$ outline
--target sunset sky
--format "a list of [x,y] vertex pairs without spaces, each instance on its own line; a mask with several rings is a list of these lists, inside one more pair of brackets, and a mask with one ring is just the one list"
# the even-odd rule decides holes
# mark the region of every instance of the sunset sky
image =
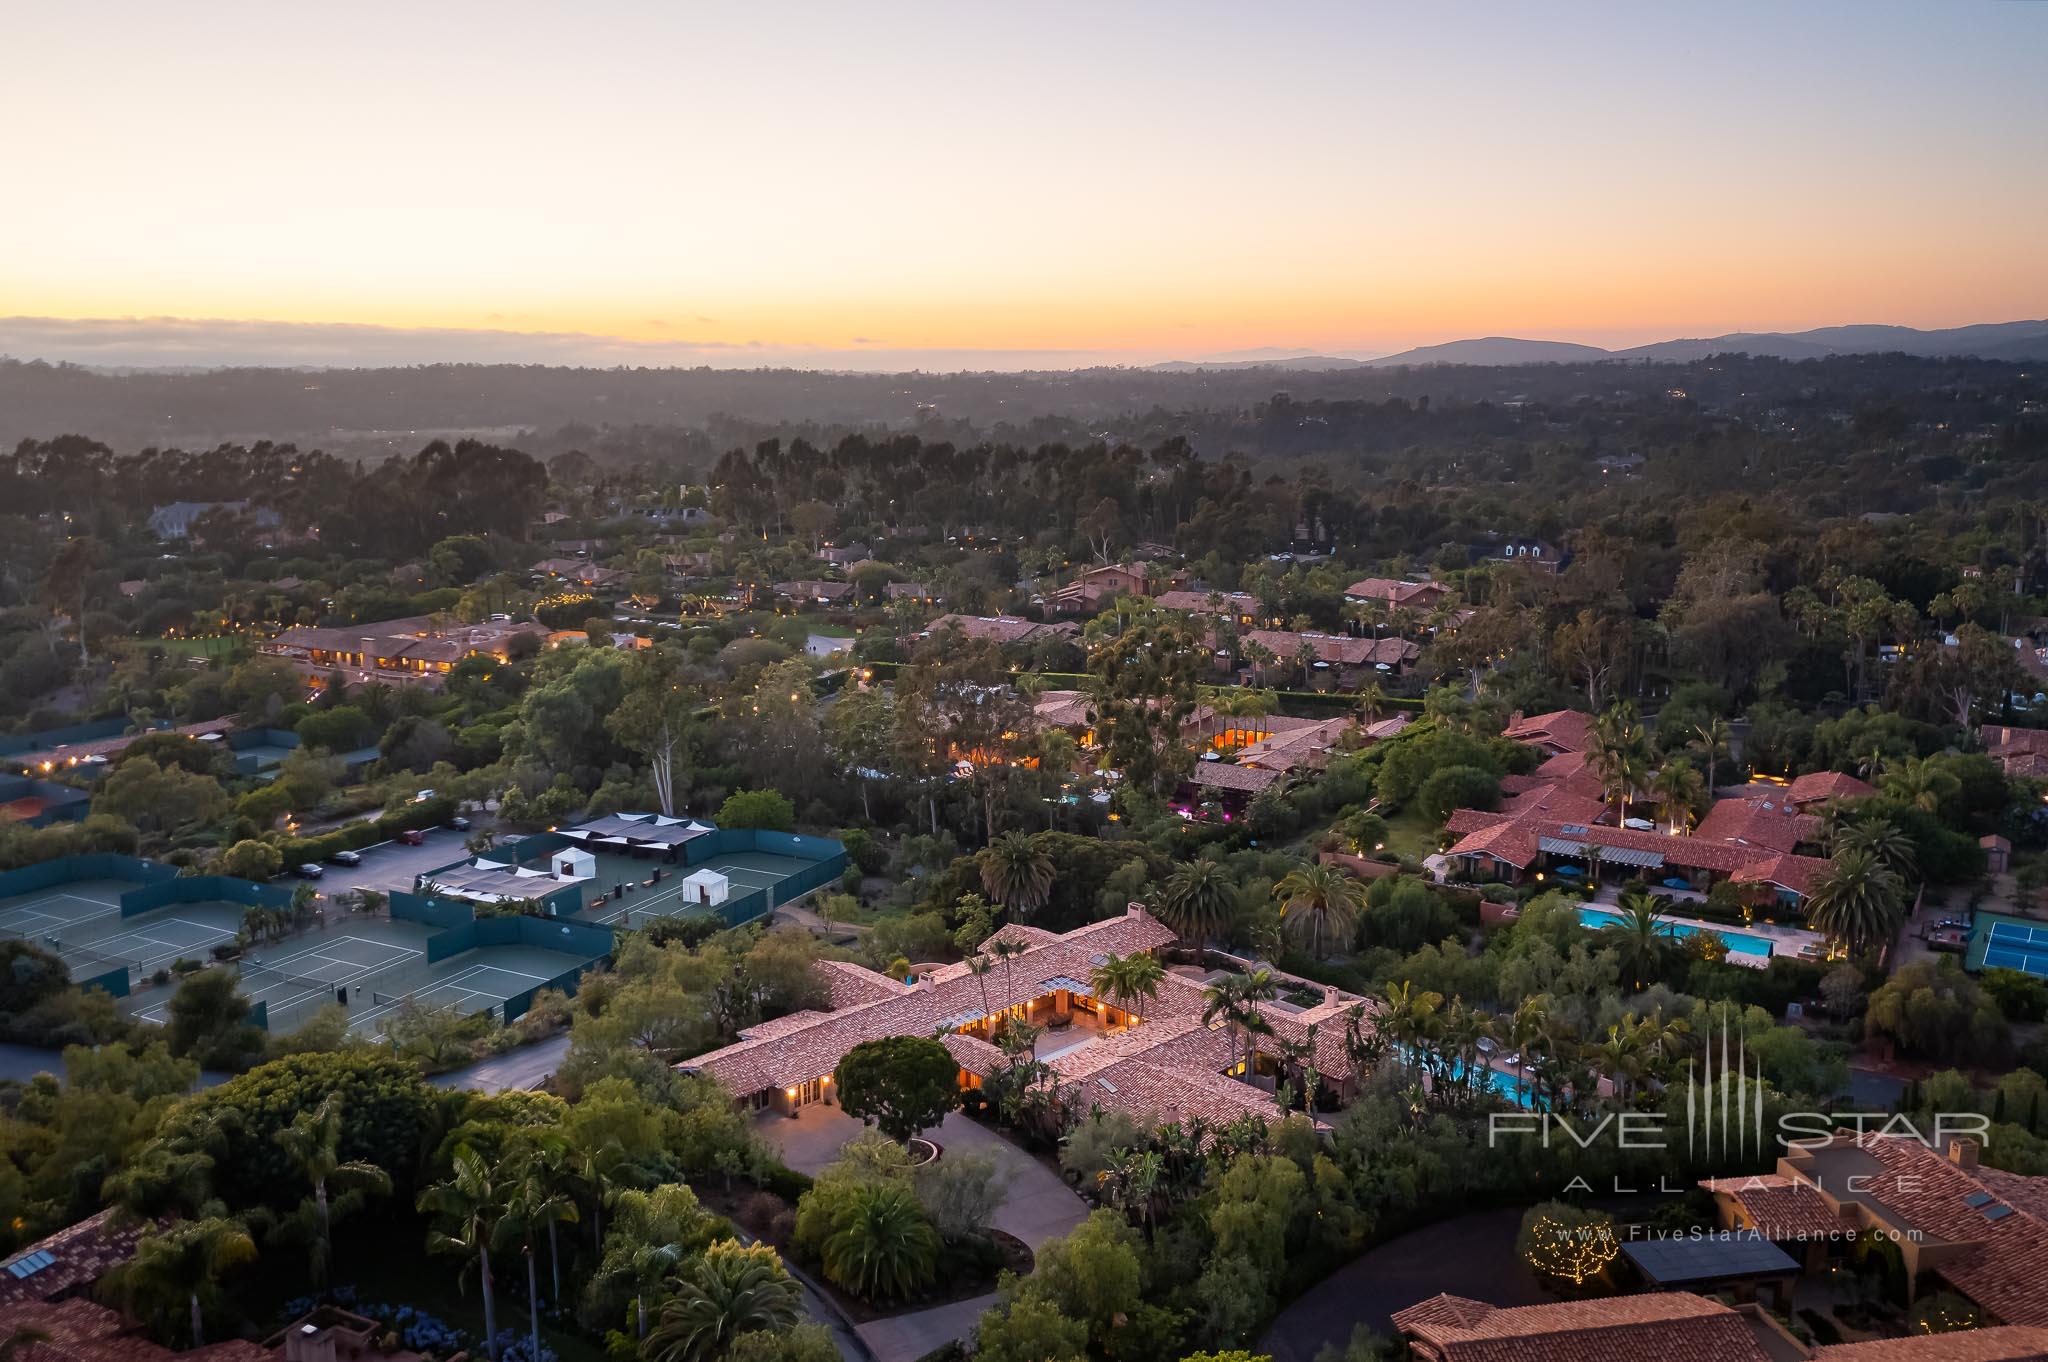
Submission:
[[[460,331],[520,332],[607,338],[651,359],[953,355],[1190,358],[1254,349],[1367,354],[1476,334],[1540,336],[1605,344],[1855,322],[1940,326],[2048,315],[2048,4],[2020,0],[1815,4],[939,4],[468,3],[366,0],[346,6],[81,1],[12,8],[0,102],[0,316],[64,319],[173,318],[437,328],[450,358],[470,358]],[[54,355],[74,330],[39,323]],[[197,358],[219,329],[185,328]]]

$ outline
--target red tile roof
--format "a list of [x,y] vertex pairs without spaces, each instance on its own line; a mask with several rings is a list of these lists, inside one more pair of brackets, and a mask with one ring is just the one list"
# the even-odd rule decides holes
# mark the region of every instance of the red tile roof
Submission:
[[112,1268],[129,1260],[142,1233],[139,1226],[116,1227],[110,1211],[103,1211],[23,1248],[4,1261],[9,1265],[39,1253],[48,1253],[54,1261],[22,1278],[0,1269],[0,1311],[8,1311],[29,1300],[47,1300],[82,1286],[90,1286]]
[[1245,593],[1220,593],[1220,604],[1212,604],[1208,591],[1174,590],[1161,593],[1156,599],[1156,604],[1163,609],[1178,610],[1198,614],[1247,614],[1255,616],[1262,613],[1262,605],[1258,597]]
[[1045,995],[1044,981],[1058,976],[1085,981],[1097,955],[1155,949],[1174,940],[1174,934],[1134,904],[1127,915],[1098,922],[1059,937],[1027,927],[1007,926],[993,938],[1024,939],[1027,950],[978,979],[961,963],[931,973],[912,986],[897,985],[883,976],[840,962],[819,963],[834,988],[834,1010],[815,1015],[808,1026],[761,1035],[760,1029],[733,1044],[685,1062],[679,1067],[712,1075],[740,1097],[829,1075],[848,1051],[861,1042],[893,1035],[930,1035],[943,1026],[959,1024]]
[[1729,1307],[1689,1293],[1663,1292],[1592,1300],[1507,1308],[1443,1294],[1392,1315],[1397,1330],[1431,1350],[1424,1355],[1446,1362],[1640,1362],[1769,1362],[1742,1315]]
[[1397,607],[1412,604],[1430,604],[1447,594],[1447,588],[1433,581],[1418,582],[1394,579],[1368,578],[1355,582],[1346,588],[1344,593],[1348,598],[1374,601],[1390,606]]
[[2000,1326],[1982,1329],[1821,1347],[1812,1354],[1811,1362],[2048,1362],[2048,1329],[2023,1326]]
[[1217,761],[1197,761],[1187,777],[1188,782],[1198,787],[1252,793],[1258,793],[1274,785],[1283,778],[1283,771],[1256,768]]
[[1700,1186],[1715,1194],[1727,1196],[1739,1205],[1747,1218],[1747,1228],[1754,1228],[1768,1240],[1789,1241],[1841,1233],[1853,1227],[1808,1183],[1793,1176],[1774,1174],[1702,1180]]
[[1716,801],[1694,831],[1696,836],[1778,852],[1789,852],[1802,842],[1813,840],[1818,834],[1819,818],[1799,812],[1787,799],[1754,798],[1732,798]]
[[923,636],[937,636],[955,628],[967,639],[992,641],[1002,645],[1029,643],[1045,638],[1074,635],[1078,630],[1073,622],[1042,623],[1013,616],[968,616],[957,614],[946,614],[932,621],[923,632]]
[[[827,1013],[806,1012],[748,1029],[736,1043],[678,1066],[712,1075],[740,1096],[824,1076],[854,1044],[888,1035],[930,1035],[936,1030],[973,1024],[985,1016],[1085,982],[1103,955],[1153,949],[1174,940],[1171,932],[1134,904],[1128,913],[1060,935],[1018,923],[1005,926],[982,947],[1007,939],[1025,947],[1024,953],[976,977],[963,961],[925,973],[918,984],[878,1000],[855,1002]],[[1060,1055],[1050,1062],[1051,1083],[1060,1096],[1084,1112],[1092,1106],[1125,1111],[1141,1121],[1175,1121],[1198,1116],[1220,1125],[1250,1112],[1274,1121],[1283,1116],[1267,1092],[1223,1075],[1231,1060],[1229,1036],[1201,1022],[1205,985],[1169,972],[1137,1023]],[[1260,1008],[1276,1038],[1296,1045],[1314,1040],[1317,1069],[1335,1084],[1354,1076],[1345,1038],[1352,1009],[1372,1013],[1372,1003],[1331,990],[1316,1005],[1296,1011],[1274,1003]],[[941,1038],[963,1070],[985,1076],[1006,1062],[998,1049],[981,1038],[948,1030]]]
[[1304,647],[1311,649],[1319,660],[1334,666],[1357,667],[1384,663],[1391,667],[1404,665],[1419,656],[1420,649],[1414,642],[1398,637],[1367,638],[1319,633],[1254,629],[1245,631],[1241,637],[1244,642],[1255,642],[1268,649],[1284,664],[1291,663]]
[[1803,807],[1836,798],[1861,798],[1878,793],[1874,787],[1853,776],[1832,770],[1799,776],[1786,789],[1785,799],[1793,805]]
[[1740,867],[1730,874],[1730,879],[1738,884],[1760,884],[1773,885],[1792,892],[1803,898],[1810,896],[1830,867],[1828,859],[1790,854],[1774,854]]
[[1540,715],[1512,720],[1503,735],[1518,742],[1551,747],[1562,751],[1583,752],[1591,746],[1592,717],[1586,713],[1570,710],[1560,710]]
[[8,1327],[33,1329],[47,1336],[47,1341],[31,1342],[17,1354],[19,1362],[276,1362],[272,1354],[256,1344],[238,1339],[177,1352],[128,1331],[118,1313],[80,1297],[54,1303],[32,1302],[10,1307],[1,1321]]

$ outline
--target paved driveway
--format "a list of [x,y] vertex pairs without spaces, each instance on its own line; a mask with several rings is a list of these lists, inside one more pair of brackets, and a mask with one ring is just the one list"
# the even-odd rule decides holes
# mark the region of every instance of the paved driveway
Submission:
[[[998,1134],[955,1111],[928,1135],[950,1151],[976,1151],[993,1155],[1006,1188],[1006,1199],[992,1218],[993,1226],[1023,1241],[1035,1251],[1044,1241],[1066,1234],[1086,1218],[1088,1206],[1051,1168]],[[785,1164],[812,1176],[837,1159],[840,1149],[863,1130],[863,1125],[836,1107],[816,1104],[802,1108],[796,1119],[772,1113],[756,1119],[756,1131],[779,1150]]]
[[[990,1223],[1036,1250],[1048,1240],[1067,1234],[1087,1217],[1088,1206],[1051,1168],[1001,1136],[956,1112],[928,1134],[949,1152],[977,1151],[993,1155],[1006,1190],[1005,1198]],[[994,1293],[858,1325],[858,1335],[879,1362],[912,1362],[945,1344],[970,1335],[982,1313],[997,1303]],[[796,1118],[770,1114],[757,1119],[756,1130],[780,1151],[786,1164],[812,1175],[836,1159],[840,1149],[864,1128],[836,1107],[814,1105],[802,1109]]]
[[318,887],[327,895],[365,888],[387,893],[412,890],[416,875],[465,859],[464,840],[469,834],[442,827],[425,831],[422,845],[415,847],[394,840],[361,850],[362,864],[353,868],[328,863]]
[[1326,1343],[1343,1347],[1359,1323],[1384,1335],[1391,1333],[1390,1315],[1445,1291],[1504,1307],[1544,1303],[1553,1299],[1542,1291],[1530,1269],[1513,1252],[1522,1212],[1510,1207],[1458,1216],[1398,1237],[1367,1251],[1311,1288],[1278,1315],[1254,1351],[1270,1355],[1274,1362],[1310,1362]]

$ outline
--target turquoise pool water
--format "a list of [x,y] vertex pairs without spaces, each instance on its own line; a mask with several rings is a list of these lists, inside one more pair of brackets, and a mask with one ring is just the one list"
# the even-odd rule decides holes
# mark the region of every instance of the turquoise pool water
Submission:
[[[1520,1107],[1529,1108],[1533,1106],[1533,1096],[1530,1083],[1512,1073],[1486,1066],[1483,1070],[1485,1086],[1496,1095]],[[1404,1063],[1414,1064],[1414,1054],[1410,1047],[1402,1045],[1394,1047]],[[1451,1067],[1451,1077],[1462,1081],[1465,1073],[1462,1064],[1454,1063]]]
[[[1732,952],[1751,956],[1770,957],[1773,953],[1773,943],[1767,938],[1728,929],[1704,928],[1693,924],[1662,919],[1665,933],[1678,938],[1693,936],[1704,930],[1712,930]],[[1579,910],[1579,919],[1583,927],[1598,929],[1619,924],[1623,920],[1618,913],[1594,907],[1584,907]]]

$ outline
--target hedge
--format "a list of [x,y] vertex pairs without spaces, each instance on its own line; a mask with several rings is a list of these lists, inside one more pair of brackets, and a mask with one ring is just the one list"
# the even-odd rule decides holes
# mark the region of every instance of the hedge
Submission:
[[318,836],[290,839],[278,844],[286,866],[323,860],[343,850],[357,850],[390,840],[400,832],[441,826],[457,813],[457,803],[452,797],[441,796],[423,802],[408,804],[401,809],[373,820],[363,820]]

